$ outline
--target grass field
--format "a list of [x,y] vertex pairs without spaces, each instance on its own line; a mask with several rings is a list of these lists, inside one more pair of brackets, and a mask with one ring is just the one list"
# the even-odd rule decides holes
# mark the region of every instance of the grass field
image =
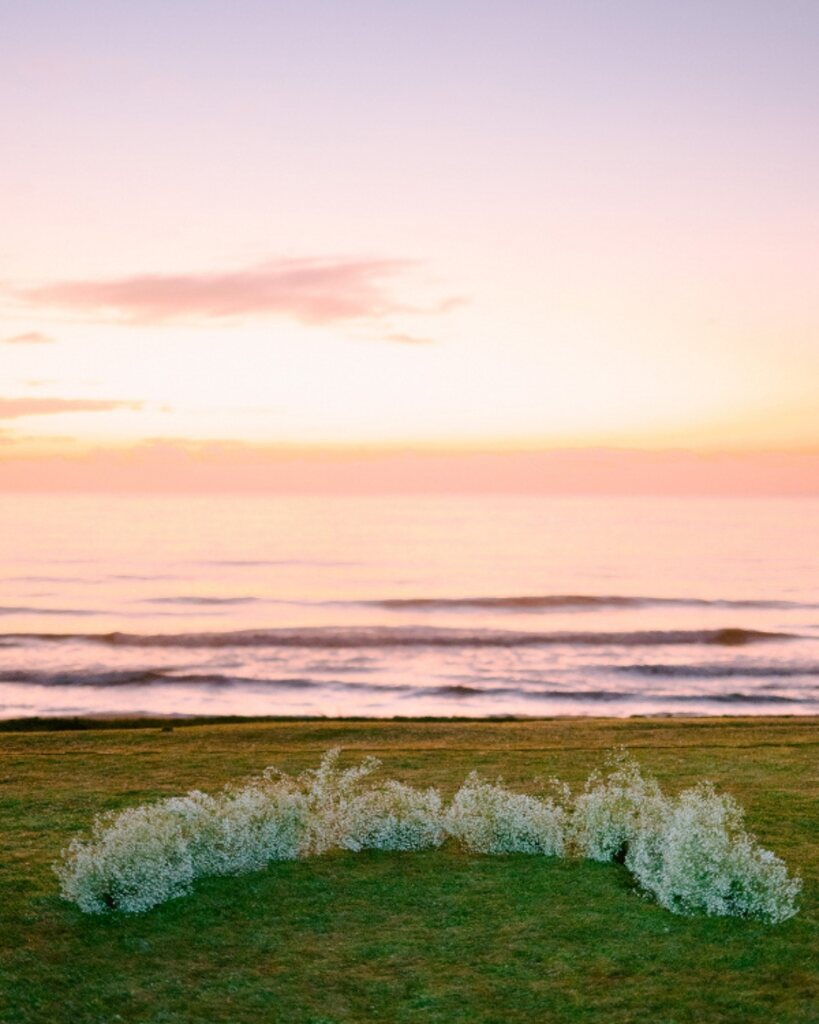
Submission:
[[[347,1022],[604,1022],[608,1024],[715,1024],[719,1022],[819,1022],[819,718],[728,718],[474,722],[306,721],[91,730],[0,732],[0,890],[0,1023],[5,1024],[158,1024],[162,1022],[328,1024]],[[214,790],[275,764],[291,772],[315,765],[328,746],[343,745],[346,761],[375,753],[392,776],[413,784],[435,784],[450,795],[472,767],[523,789],[538,775],[579,783],[612,746],[623,744],[672,792],[707,777],[745,804],[750,829],[805,879],[802,912],[778,927],[734,919],[677,917],[638,896],[625,867],[523,856],[476,857],[448,848],[422,853],[339,853],[300,862],[278,863],[255,875],[201,881],[192,894],[139,916],[86,916],[59,899],[51,865],[70,836],[86,829],[95,813],[197,788]]]

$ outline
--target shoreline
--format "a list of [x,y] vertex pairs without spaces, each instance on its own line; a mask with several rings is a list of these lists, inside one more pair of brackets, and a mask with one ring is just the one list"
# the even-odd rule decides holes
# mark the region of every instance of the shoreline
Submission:
[[314,725],[356,723],[374,726],[399,724],[514,725],[560,722],[564,724],[572,721],[585,724],[658,722],[711,724],[748,722],[760,725],[778,723],[819,725],[819,714],[732,714],[710,715],[687,712],[672,712],[623,716],[579,715],[525,716],[521,715],[473,716],[323,716],[295,715],[261,716],[212,716],[175,714],[113,714],[103,713],[79,716],[33,716],[20,718],[0,719],[0,733],[57,732],[151,729],[170,731],[177,728],[236,725],[294,724],[305,723]]

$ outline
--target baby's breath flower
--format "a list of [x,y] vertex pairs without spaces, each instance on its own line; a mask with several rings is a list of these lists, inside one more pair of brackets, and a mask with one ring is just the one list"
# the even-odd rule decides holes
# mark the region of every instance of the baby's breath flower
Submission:
[[417,850],[435,848],[450,836],[471,852],[487,854],[525,853],[549,856],[577,855],[594,860],[623,861],[644,890],[672,912],[746,916],[778,923],[796,914],[801,881],[789,875],[785,864],[744,830],[740,805],[706,783],[670,798],[622,751],[610,757],[606,773],[594,773],[577,797],[563,784],[552,782],[556,800],[516,793],[471,773],[446,808],[437,789],[418,790],[393,780],[373,782],[370,777],[380,763],[373,757],[345,770],[339,766],[340,750],[326,752],[318,767],[294,778],[270,767],[258,778],[213,796],[196,791],[152,804],[97,816],[87,840],[73,839],[55,868],[63,896],[87,913],[142,912],[187,892],[198,877],[258,871],[271,862],[321,854],[331,849]]

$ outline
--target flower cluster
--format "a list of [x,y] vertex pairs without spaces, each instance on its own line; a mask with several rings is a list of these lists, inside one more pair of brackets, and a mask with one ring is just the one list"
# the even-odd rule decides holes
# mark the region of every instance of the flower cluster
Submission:
[[618,750],[610,755],[607,764],[608,774],[604,775],[598,771],[592,772],[581,793],[573,800],[567,838],[573,850],[582,857],[597,861],[622,860],[635,837],[661,818],[665,810],[666,800],[655,780],[643,776],[636,761],[630,759],[624,751]]
[[55,868],[65,897],[90,914],[108,911],[141,912],[187,892],[198,877],[254,872],[274,861],[319,855],[332,849],[411,851],[437,847],[450,838],[472,853],[571,856],[624,863],[644,890],[671,912],[745,916],[778,923],[794,915],[801,881],[789,875],[785,864],[744,830],[741,807],[707,783],[670,797],[625,754],[615,755],[604,774],[594,773],[575,797],[565,786],[557,800],[516,793],[471,773],[446,807],[437,789],[418,790],[393,780],[373,781],[370,777],[380,763],[372,757],[346,770],[339,767],[339,749],[326,753],[318,768],[293,777],[272,769],[248,783],[213,796],[199,792],[97,817],[88,840],[73,839]]
[[758,846],[753,837],[743,829],[743,811],[730,796],[716,793],[710,784],[705,783],[681,793],[676,799],[669,800],[661,816],[636,834],[629,846],[624,862],[641,886],[664,907],[675,912],[752,917],[773,922],[784,920],[796,914],[796,899],[801,887],[800,879],[789,876],[785,863],[771,852]]
[[512,792],[500,785],[482,781],[476,772],[472,772],[454,797],[446,815],[446,829],[449,834],[471,852],[488,854],[523,853],[560,856],[564,851],[565,811],[550,800],[541,800],[531,796]]
[[745,830],[743,810],[731,796],[717,793],[711,783],[703,783],[676,796],[665,795],[655,780],[643,776],[637,763],[623,752],[616,752],[610,757],[608,774],[594,773],[574,802],[566,841],[575,852],[592,860],[621,860],[642,888],[665,908],[679,914],[705,913],[710,915],[749,917],[777,923],[796,915],[801,879],[789,876],[785,862],[758,845],[754,837]]
[[96,913],[111,909],[138,913],[189,891],[192,881],[207,875],[237,874],[261,869],[274,860],[294,859],[303,853],[309,821],[303,799],[286,788],[254,782],[238,790],[213,797],[196,791],[153,804],[101,815],[95,820],[90,841],[72,840],[55,869],[62,884],[62,894],[86,912]]
[[421,791],[389,779],[380,786],[359,795],[349,806],[345,826],[345,833],[340,845],[352,851],[368,848],[386,850],[413,851],[440,846],[445,837],[443,804],[440,794],[434,789]]

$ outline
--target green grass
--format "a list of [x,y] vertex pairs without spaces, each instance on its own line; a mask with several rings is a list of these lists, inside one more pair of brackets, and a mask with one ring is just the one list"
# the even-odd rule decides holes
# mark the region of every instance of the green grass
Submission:
[[[522,1021],[670,1024],[764,1021],[768,1024],[819,1022],[819,851],[816,847],[819,719],[795,718],[469,722],[289,721],[141,728],[0,733],[0,832],[0,1023],[9,1024],[208,1022],[307,1024],[444,1022],[451,1024],[509,1024]],[[413,784],[435,784],[450,795],[472,767],[524,789],[536,775],[580,783],[611,746],[625,744],[672,792],[708,776],[747,808],[749,827],[805,880],[801,914],[777,927],[742,920],[676,917],[638,896],[624,867],[523,856],[476,857],[449,848],[416,854],[350,853],[273,866],[247,877],[202,880],[192,894],[140,916],[88,917],[60,899],[50,866],[70,837],[88,826],[95,813],[197,788],[214,790],[274,763],[291,772],[315,765],[328,746],[343,745],[346,761],[373,752],[391,775]]]

